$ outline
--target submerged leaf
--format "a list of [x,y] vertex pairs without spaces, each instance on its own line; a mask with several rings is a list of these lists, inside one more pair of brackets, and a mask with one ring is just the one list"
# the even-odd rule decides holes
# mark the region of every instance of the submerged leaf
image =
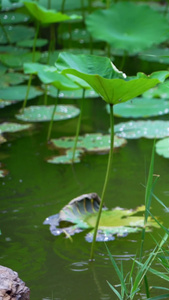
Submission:
[[120,137],[122,137],[128,139],[135,139],[143,137],[148,138],[162,138],[168,136],[169,136],[169,121],[160,121],[162,120],[157,121],[153,121],[147,120],[149,121],[131,121],[117,124],[116,126],[115,124],[115,133]]
[[[93,238],[93,229],[96,223],[100,203],[100,199],[96,193],[91,193],[89,194],[85,194],[70,201],[58,214],[48,217],[44,222],[44,224],[49,224],[51,233],[56,236],[62,233],[66,233],[68,235],[73,235],[86,229],[91,229],[91,232],[86,235],[86,240],[91,242]],[[144,216],[136,215],[137,213],[144,212],[145,208],[146,207],[142,206],[134,210],[123,209],[118,207],[110,211],[104,207],[102,213],[99,225],[99,228],[96,239],[98,241],[102,241],[113,240],[115,237],[115,235],[120,236],[126,236],[128,233],[140,231],[143,226],[144,228]],[[149,217],[147,225],[147,229],[152,226],[154,227],[158,227],[157,223]]]
[[166,158],[169,158],[169,138],[164,138],[166,139],[163,139],[157,142],[156,145],[156,150],[157,154],[158,154]]
[[[40,122],[49,121],[51,120],[54,108],[54,105],[46,106],[40,105],[42,106],[30,106],[25,108],[21,113],[21,114],[16,115],[16,118],[20,120],[32,122]],[[79,115],[80,110],[74,106],[72,105],[57,105],[56,111],[54,117],[54,121],[57,121],[70,119],[75,117]]]
[[[135,98],[131,100],[124,103],[118,103],[120,104],[114,106],[114,115],[120,117],[124,117],[126,118],[131,117],[133,118],[155,116],[159,115],[168,114],[169,112],[169,102],[165,100],[155,99],[145,98],[141,97],[139,98]],[[107,108],[108,113],[110,111],[109,106],[108,104],[106,108]]]

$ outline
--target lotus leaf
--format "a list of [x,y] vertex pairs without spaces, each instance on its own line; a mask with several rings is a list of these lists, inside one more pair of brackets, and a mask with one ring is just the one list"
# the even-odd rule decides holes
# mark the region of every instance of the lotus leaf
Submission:
[[126,78],[126,75],[118,70],[108,58],[91,55],[75,55],[68,53],[64,52],[59,55],[56,65],[57,69],[64,74],[71,74],[76,76],[86,81],[103,99],[105,101],[110,104],[116,104],[120,102],[124,102],[138,96],[155,85],[161,81],[157,77],[160,77],[160,72],[156,78],[150,78],[143,74],[139,74],[139,78],[136,77],[135,79]]
[[45,84],[50,84],[50,83],[58,89],[61,90],[70,90],[79,89],[79,86],[76,84],[70,79],[64,75],[58,73],[55,67],[47,66],[49,65],[44,65],[37,63],[25,63],[24,66],[24,72],[27,74],[37,74],[41,81]]
[[0,134],[4,133],[5,132],[15,132],[20,131],[31,128],[33,126],[30,124],[24,124],[12,123],[7,122],[0,124]]
[[100,41],[104,41],[110,44],[113,48],[122,49],[127,52],[132,54],[137,53],[145,49],[149,48],[153,45],[158,44],[168,39],[169,35],[168,30],[168,23],[165,17],[152,9],[146,5],[139,5],[136,3],[125,1],[127,2],[122,2],[114,3],[109,9],[105,10],[97,10],[91,14],[86,17],[86,24],[88,30],[94,38]]
[[161,140],[156,143],[156,152],[160,155],[164,156],[165,158],[169,158],[169,138],[165,138]]
[[[34,28],[24,26],[24,25],[9,26],[5,25],[4,28],[6,32],[11,43],[17,43],[15,42],[21,41],[25,39],[25,35],[27,38],[27,39],[35,37],[34,36],[35,32]],[[7,44],[8,42],[8,41],[1,27],[0,28],[0,44]]]
[[[20,114],[16,115],[16,118],[20,120],[34,122],[39,122],[50,121],[52,117],[52,114],[54,109],[54,105],[46,106],[40,105],[42,106],[30,106],[24,109]],[[57,105],[56,111],[54,116],[54,120],[57,121],[65,120],[73,118],[79,115],[80,110],[74,106],[72,105]]]
[[[80,89],[76,90],[61,90],[59,93],[59,98],[76,99],[81,99],[83,94],[83,89],[78,88]],[[58,93],[58,89],[52,85],[48,85],[47,87],[48,91],[48,95],[50,95],[52,97],[56,98]],[[99,95],[92,89],[86,89],[84,98],[97,98]]]
[[[95,225],[100,203],[100,199],[96,193],[91,193],[89,194],[85,194],[78,197],[69,202],[58,214],[48,217],[43,223],[50,225],[50,230],[53,235],[57,236],[65,232],[67,236],[73,235],[87,229],[91,229],[91,232],[86,235],[86,241],[91,242],[93,238],[93,229]],[[144,226],[144,216],[140,216],[140,212],[144,212],[145,208],[146,207],[142,206],[134,210],[130,209],[131,210],[120,208],[118,207],[110,211],[105,208],[103,208],[96,239],[98,241],[104,241],[113,240],[115,237],[115,235],[120,236],[126,236],[128,233],[140,231]],[[157,223],[149,217],[147,225],[147,230],[151,227],[158,227]]]
[[0,76],[4,74],[5,74],[5,73],[7,70],[6,66],[4,66],[4,65],[0,63]]
[[[128,118],[129,117],[136,118],[141,117],[145,117],[161,115],[169,113],[169,102],[165,100],[154,99],[146,98],[140,97],[142,98],[136,98],[131,100],[124,103],[118,103],[120,104],[114,106],[114,114],[115,116]],[[110,110],[108,104],[106,108],[107,108],[108,113]]]
[[[27,90],[27,86],[25,85],[21,85],[19,86],[13,86],[6,88],[1,89],[0,94],[1,99],[4,100],[19,101],[23,101],[25,98]],[[40,88],[32,86],[30,88],[28,99],[32,99],[43,94],[43,92]]]
[[[34,42],[34,40],[32,39],[27,39],[29,40],[24,40],[17,43],[17,46],[22,47],[27,47],[25,48],[29,47],[27,48],[33,48]],[[48,40],[46,39],[37,39],[36,42],[36,48],[41,47],[42,47],[48,44]]]
[[153,121],[147,120],[149,121],[132,121],[121,123],[117,125],[115,125],[115,132],[117,136],[122,137],[128,139],[135,139],[143,137],[152,139],[157,138],[162,138],[168,136],[169,136],[169,121],[160,121],[162,120],[157,121]]
[[[89,152],[108,152],[110,148],[110,135],[102,135],[101,133],[98,133],[94,134],[85,134],[84,136],[80,136],[78,137],[77,146],[78,149],[82,149]],[[56,139],[52,139],[51,141],[53,145],[57,148],[61,148],[65,149],[69,148],[73,148],[74,144],[74,137],[62,137],[64,138]],[[126,140],[124,139],[118,138],[120,137],[115,136],[114,143],[114,148],[118,148],[125,145],[126,144]]]
[[165,80],[167,81],[163,83],[161,83],[156,87],[153,88],[149,90],[144,93],[144,96],[150,98],[154,98],[152,97],[158,98],[169,99],[169,80]]
[[24,14],[19,13],[15,12],[4,12],[0,14],[0,22],[5,25],[8,24],[14,24],[26,22],[29,20],[29,17]]
[[48,24],[65,21],[70,20],[82,19],[81,18],[81,17],[76,15],[72,15],[70,16],[62,13],[55,10],[50,9],[46,9],[42,6],[35,2],[29,1],[23,1],[23,3],[31,15],[37,20],[43,24]]
[[[21,53],[18,55],[17,51],[16,53],[12,53],[8,54],[8,53],[5,54],[1,54],[0,59],[1,62],[7,66],[13,68],[22,68],[24,63],[32,61],[32,54],[31,52],[25,53]],[[41,55],[39,51],[38,53],[37,50],[34,54],[34,61],[38,61],[39,60]]]
[[[61,155],[57,156],[47,159],[47,162],[55,164],[72,164],[73,151],[70,149],[66,151],[64,155]],[[79,163],[80,161],[81,156],[84,152],[84,151],[80,149],[81,150],[77,149],[75,153],[74,162],[75,163]]]
[[3,76],[0,75],[0,89],[3,88],[8,87],[10,85],[17,85],[23,82],[27,79],[27,76],[23,75],[25,74],[15,73],[11,73],[13,72],[9,73],[3,74]]
[[3,100],[0,99],[0,108],[3,108],[7,106],[15,103],[16,102],[11,101]]
[[[77,9],[76,10],[81,8],[81,2],[79,1],[66,0],[65,3],[65,10],[69,10],[69,11],[73,10]],[[56,1],[51,1],[51,7],[55,9],[58,9],[60,11],[62,8],[62,4],[63,0],[58,0]],[[46,0],[39,0],[39,4],[40,4],[45,7],[48,8],[48,1]],[[88,4],[88,1],[87,0],[83,0],[83,5],[85,8]]]

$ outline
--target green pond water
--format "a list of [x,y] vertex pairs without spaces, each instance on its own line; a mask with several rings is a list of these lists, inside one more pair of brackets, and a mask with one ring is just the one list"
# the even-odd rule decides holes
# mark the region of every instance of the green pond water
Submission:
[[[75,164],[73,170],[71,165],[58,165],[46,163],[45,159],[57,153],[46,142],[48,123],[40,123],[31,130],[7,135],[8,141],[0,146],[0,160],[9,171],[8,175],[0,180],[0,226],[2,233],[0,237],[0,264],[9,267],[18,272],[20,277],[31,290],[31,300],[45,299],[66,300],[100,300],[117,299],[106,282],[118,285],[119,281],[110,262],[104,243],[97,243],[96,249],[95,262],[89,264],[89,257],[91,244],[85,241],[85,232],[73,236],[71,241],[62,235],[58,237],[52,236],[47,225],[43,225],[45,218],[56,213],[72,199],[84,193],[97,192],[100,196],[106,169],[108,155],[85,154],[80,164]],[[118,206],[128,208],[134,208],[144,203],[144,189],[145,179],[148,172],[153,140],[140,139],[138,140],[128,140],[127,145],[114,153],[114,159],[108,189],[106,193],[106,207],[111,208]],[[105,103],[98,99],[87,99],[82,121],[81,134],[88,132],[98,132],[107,133],[109,126],[108,115],[105,108]],[[141,233],[129,235],[123,238],[119,238],[106,243],[117,262],[123,261],[126,274],[130,270],[132,259],[140,248]],[[154,193],[169,207],[169,180],[168,175],[169,161],[159,156],[155,155],[155,174],[161,174]],[[74,135],[77,122],[77,118],[62,122],[55,122],[51,137]],[[0,121],[14,121],[14,115],[20,107],[20,103],[0,110]],[[167,227],[168,215],[158,203],[153,200],[152,211]],[[145,249],[148,254],[154,247],[154,243],[149,233],[146,234]],[[151,284],[160,286],[159,278],[149,274],[148,279]],[[153,235],[159,240],[162,233],[161,229],[153,229]],[[80,101],[65,101],[65,103],[73,103],[79,107]],[[116,118],[115,123],[125,120]],[[143,299],[144,295],[138,295],[138,299]]]

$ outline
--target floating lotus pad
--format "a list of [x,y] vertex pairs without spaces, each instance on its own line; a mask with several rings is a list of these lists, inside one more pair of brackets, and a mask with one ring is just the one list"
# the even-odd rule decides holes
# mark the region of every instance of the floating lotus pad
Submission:
[[[17,46],[21,47],[25,47],[32,48],[34,44],[34,40],[32,39],[26,39],[28,40],[24,40],[17,43]],[[37,39],[36,42],[36,48],[41,47],[42,47],[48,44],[48,40],[46,39]]]
[[1,124],[0,125],[0,134],[1,134],[5,132],[16,132],[28,129],[29,129],[33,126],[30,124],[21,124],[15,123],[5,122]]
[[150,121],[132,121],[121,123],[117,125],[115,125],[115,133],[120,137],[122,137],[128,139],[135,139],[143,137],[152,139],[157,138],[162,138],[168,136],[169,136],[169,121],[152,121],[148,120]]
[[0,14],[0,20],[3,25],[10,24],[14,24],[27,22],[29,19],[29,17],[24,14],[18,13],[16,11],[14,12],[9,12],[7,11]]
[[[95,225],[98,213],[100,203],[100,199],[96,193],[89,194],[85,194],[70,201],[58,214],[48,217],[43,223],[50,225],[50,230],[53,235],[57,236],[63,233],[66,233],[66,236],[70,236],[80,232],[87,229],[91,229],[91,232],[87,234],[85,238],[89,242],[91,242],[93,238],[93,229]],[[142,206],[134,210],[130,210],[119,208],[119,207],[112,210],[108,210],[104,207],[102,211],[99,227],[96,239],[98,241],[103,241],[114,240],[116,235],[121,237],[125,236],[129,233],[141,231],[144,226],[144,216],[137,216],[137,213],[144,212],[146,207]],[[150,227],[158,227],[157,223],[149,217],[148,220],[147,227],[148,231]],[[62,223],[65,224],[62,222],[66,222],[67,226],[63,227]]]
[[[27,91],[27,85],[22,85],[18,86],[9,86],[11,87],[1,89],[0,94],[0,96],[2,100],[17,101],[23,101],[25,99]],[[28,99],[32,99],[43,94],[44,93],[43,90],[37,87],[31,86],[30,89]]]
[[[5,25],[4,28],[6,32],[11,43],[15,43],[17,42],[25,39],[25,36],[27,39],[32,38],[33,38],[35,34],[35,32],[34,28],[28,27],[23,25],[9,26]],[[8,41],[5,34],[4,33],[1,27],[0,28],[0,44],[7,44],[8,42]]]
[[161,83],[157,86],[153,88],[152,88],[144,93],[143,96],[149,98],[154,98],[154,97],[158,98],[169,99],[169,80],[165,80],[167,81],[163,83]]
[[[81,99],[83,94],[83,89],[80,89],[76,90],[61,90],[59,93],[59,98],[77,99]],[[86,89],[85,92],[85,98],[97,98],[100,96],[92,89]],[[56,98],[58,93],[58,89],[51,85],[50,85],[47,87],[48,91],[48,95],[50,95],[52,97]]]
[[[40,105],[42,106],[30,106],[24,109],[22,113],[17,115],[16,116],[17,119],[25,121],[34,122],[39,122],[50,121],[52,117],[54,106],[55,105],[46,106]],[[70,119],[75,117],[79,115],[80,111],[79,109],[72,105],[57,105],[56,111],[54,117],[54,121],[58,121]]]
[[[108,152],[110,148],[110,135],[102,135],[101,133],[98,133],[94,134],[87,134],[83,136],[79,136],[78,138],[77,145],[77,149],[82,149],[89,152]],[[64,149],[73,148],[74,144],[74,137],[62,137],[64,138],[56,139],[52,139],[51,141],[53,145],[57,148],[62,148]],[[122,138],[115,136],[114,141],[114,148],[118,148],[123,146],[126,144],[126,140]]]
[[[22,68],[24,63],[32,61],[33,56],[32,52],[23,53],[19,53],[15,52],[13,53],[9,53],[1,54],[0,59],[1,62],[7,66],[13,68]],[[40,59],[41,55],[41,53],[36,51],[34,54],[34,61],[38,61]]]
[[154,44],[159,44],[164,41],[168,39],[169,35],[168,30],[168,23],[165,17],[157,12],[146,5],[138,5],[137,3],[127,2],[121,2],[115,3],[108,9],[101,10],[97,10],[91,14],[86,17],[86,22],[87,28],[93,37],[95,39],[109,43],[113,48],[122,49],[130,53],[137,53],[147,48],[149,48]]
[[[114,106],[114,114],[115,116],[128,118],[130,117],[134,118],[143,117],[156,116],[160,115],[167,114],[169,113],[169,102],[165,100],[155,99],[146,98],[140,97],[142,98],[136,98],[128,101],[124,103],[118,103],[120,104]],[[110,110],[109,106],[107,104],[107,111],[109,112]]]
[[165,157],[165,158],[169,158],[169,138],[164,138],[166,139],[163,139],[157,142],[156,145],[156,150],[157,154],[158,154]]
[[[52,157],[48,159],[47,160],[48,163],[59,164],[72,164],[73,152],[74,151],[70,149],[65,152],[65,155],[61,155],[53,157]],[[81,155],[85,152],[82,150],[77,149],[75,152],[74,163],[79,163],[80,161]]]
[[8,72],[10,73],[8,73],[1,75],[0,76],[0,89],[3,88],[8,87],[10,85],[17,85],[23,82],[27,79],[27,76],[23,74],[14,72],[16,73]]
[[37,3],[30,1],[23,1],[23,3],[31,15],[37,20],[43,24],[48,24],[65,21],[72,20],[81,19],[81,17],[76,15],[72,15],[70,16],[62,13],[55,10],[49,9],[47,9]]

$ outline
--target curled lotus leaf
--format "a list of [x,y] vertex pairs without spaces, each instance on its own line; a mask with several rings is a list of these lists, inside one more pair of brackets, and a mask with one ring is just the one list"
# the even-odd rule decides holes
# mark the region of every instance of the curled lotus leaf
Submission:
[[[78,149],[82,149],[88,152],[95,152],[93,153],[102,152],[108,152],[110,148],[110,135],[104,135],[100,133],[92,134],[85,134],[84,136],[80,136],[78,137],[77,146]],[[63,137],[59,139],[52,139],[51,141],[54,147],[59,148],[67,149],[69,148],[73,148],[74,144],[74,137]],[[126,140],[122,138],[115,136],[114,143],[114,148],[118,148],[125,145],[126,144]]]
[[81,19],[81,17],[77,15],[67,15],[52,9],[47,9],[35,2],[29,1],[23,1],[23,3],[31,15],[37,20],[43,24],[48,24],[60,22],[71,20]]
[[[16,118],[23,121],[36,122],[41,122],[50,121],[52,117],[53,111],[55,106],[53,105],[48,106],[42,105],[40,106],[31,106],[27,107],[23,110],[21,110],[21,113],[16,115]],[[57,105],[54,117],[54,121],[58,121],[70,119],[75,117],[79,115],[80,111],[79,109],[72,105]]]
[[169,138],[165,138],[161,140],[159,140],[156,144],[156,153],[166,158],[169,158]]
[[163,138],[167,136],[169,136],[169,121],[160,121],[162,120],[153,121],[147,120],[149,121],[132,121],[121,123],[115,125],[115,132],[117,136],[122,137],[128,139],[135,139],[143,137],[151,139],[158,138]]
[[[93,231],[96,221],[100,204],[100,200],[99,196],[95,193],[91,193],[89,194],[85,194],[78,197],[69,202],[66,206],[62,208],[58,214],[48,217],[43,223],[50,225],[50,230],[53,235],[57,236],[63,233],[67,236],[73,235],[87,229],[92,229],[85,237],[88,242],[91,242],[93,238]],[[96,239],[98,241],[104,241],[113,240],[117,236],[125,237],[128,233],[140,231],[144,226],[144,216],[139,215],[145,211],[145,207],[141,206],[134,210],[130,209],[125,209],[117,207],[111,210],[107,210],[107,208],[103,207],[100,221],[99,228]],[[147,223],[147,227],[148,231],[151,227],[158,227],[157,223],[149,217]]]
[[163,83],[160,83],[160,84],[153,88],[152,88],[144,93],[143,96],[149,98],[158,98],[169,99],[169,80],[167,80]]
[[[134,118],[143,117],[145,118],[151,116],[156,116],[160,115],[167,114],[169,113],[169,102],[165,100],[145,98],[141,97],[139,98],[135,98],[124,103],[118,103],[120,104],[114,106],[114,114],[115,116],[128,118],[130,117]],[[107,110],[109,113],[110,109],[109,106],[107,105]]]

